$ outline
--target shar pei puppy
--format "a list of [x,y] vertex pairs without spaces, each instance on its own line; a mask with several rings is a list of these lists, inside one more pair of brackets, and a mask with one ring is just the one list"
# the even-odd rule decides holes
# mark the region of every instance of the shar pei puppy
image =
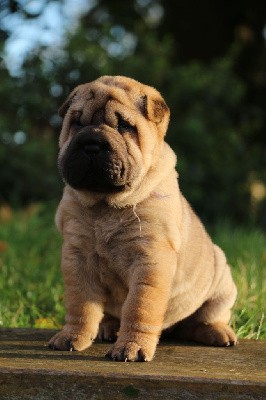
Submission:
[[62,268],[65,285],[66,323],[63,329],[50,340],[49,345],[52,349],[67,350],[83,350],[90,346],[96,337],[105,340],[116,340],[107,354],[110,359],[125,361],[148,361],[153,358],[160,335],[168,333],[173,338],[180,338],[214,346],[228,346],[236,344],[237,340],[233,331],[228,325],[232,307],[236,298],[236,288],[223,252],[211,240],[199,219],[179,190],[175,153],[164,140],[169,120],[169,109],[158,91],[127,77],[117,76],[103,76],[93,82],[81,85],[74,89],[58,112],[64,118],[59,142],[60,148],[58,163],[65,186],[64,193],[56,214],[56,224],[63,237],[62,256]]

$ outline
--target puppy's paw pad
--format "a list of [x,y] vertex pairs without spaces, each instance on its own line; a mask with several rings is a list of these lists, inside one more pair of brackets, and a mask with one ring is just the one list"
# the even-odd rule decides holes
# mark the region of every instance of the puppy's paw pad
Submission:
[[74,350],[70,335],[66,334],[62,331],[61,331],[51,338],[48,344],[48,346],[50,349],[57,350],[70,351]]
[[58,333],[50,339],[49,344],[48,342],[48,347],[53,350],[70,351],[81,351],[88,347],[92,344],[92,340],[89,337],[89,335],[80,334],[68,332],[65,332],[63,329],[62,331]]
[[196,328],[194,332],[193,339],[194,340],[201,343],[212,346],[217,346],[222,347],[233,346],[237,344],[237,338],[233,330],[227,325],[223,323],[216,323],[212,324],[201,324]]
[[148,349],[146,349],[142,347],[137,343],[133,341],[130,341],[120,345],[116,344],[110,349],[106,355],[106,358],[108,358],[115,361],[125,361],[123,362],[132,361],[143,362],[152,360],[154,354],[154,350]]

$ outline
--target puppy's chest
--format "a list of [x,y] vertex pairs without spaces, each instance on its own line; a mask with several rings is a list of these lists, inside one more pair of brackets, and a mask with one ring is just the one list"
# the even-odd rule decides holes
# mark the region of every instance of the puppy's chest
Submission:
[[132,208],[120,209],[110,209],[103,207],[97,207],[93,212],[92,218],[93,222],[93,231],[96,251],[100,257],[102,256],[108,260],[110,257],[114,257],[118,255],[122,256],[124,251],[128,252],[134,248],[132,247],[136,246],[140,239],[143,238],[141,230],[141,223],[137,215]]

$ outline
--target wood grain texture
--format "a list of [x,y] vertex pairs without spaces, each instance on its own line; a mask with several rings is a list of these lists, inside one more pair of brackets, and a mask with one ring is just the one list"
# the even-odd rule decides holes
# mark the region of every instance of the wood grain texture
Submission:
[[200,346],[188,343],[161,343],[158,347],[155,359],[149,363],[128,363],[108,361],[103,357],[109,348],[109,344],[94,343],[92,347],[82,353],[54,351],[47,348],[47,341],[56,332],[49,330],[17,329],[0,329],[0,399],[42,399],[90,399],[99,400],[108,398],[117,399],[143,398],[148,399],[212,399],[225,400],[234,399],[241,400],[266,399],[266,366],[265,359],[266,341],[242,340],[237,347],[229,348],[217,348]]

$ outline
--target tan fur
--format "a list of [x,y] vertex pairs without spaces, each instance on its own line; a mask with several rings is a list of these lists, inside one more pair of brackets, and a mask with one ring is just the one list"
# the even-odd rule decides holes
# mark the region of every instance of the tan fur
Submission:
[[125,77],[103,77],[89,84],[82,85],[75,89],[61,109],[61,114],[65,116],[60,139],[60,158],[66,150],[72,137],[71,122],[79,117],[83,125],[90,125],[95,111],[104,106],[106,123],[115,133],[116,125],[115,112],[119,112],[138,128],[137,138],[127,133],[121,140],[125,140],[135,177],[131,186],[119,193],[96,193],[83,190],[75,190],[67,184],[56,216],[56,224],[63,236],[62,265],[65,282],[67,316],[65,328],[50,340],[51,348],[83,350],[88,347],[96,337],[98,332],[100,337],[106,339],[113,338],[121,321],[117,340],[108,353],[110,358],[120,360],[152,360],[162,331],[175,333],[181,337],[212,345],[224,346],[236,343],[236,337],[228,324],[236,295],[236,290],[223,251],[213,244],[200,221],[180,192],[175,168],[176,158],[172,150],[163,140],[169,120],[169,110],[157,90]]

